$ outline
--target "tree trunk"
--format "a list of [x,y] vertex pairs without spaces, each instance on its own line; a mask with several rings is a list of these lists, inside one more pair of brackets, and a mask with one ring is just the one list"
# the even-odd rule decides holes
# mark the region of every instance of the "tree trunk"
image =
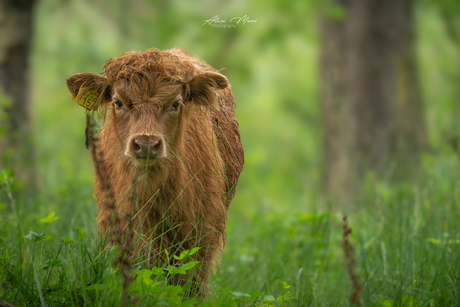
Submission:
[[16,175],[16,179],[26,186],[28,192],[34,191],[36,186],[36,174],[34,149],[32,141],[32,125],[29,110],[30,102],[29,67],[29,56],[32,31],[32,15],[35,0],[0,0],[0,89],[1,101],[0,110],[6,113],[7,122],[5,134],[0,142],[0,161],[4,167],[13,168]]
[[[324,172],[323,173],[323,185],[326,191],[334,196],[349,197],[345,192],[351,189],[351,183],[348,177],[352,171],[351,160],[351,148],[352,134],[350,133],[352,122],[348,119],[351,115],[350,110],[345,101],[346,96],[345,77],[345,57],[348,44],[344,35],[343,29],[346,23],[345,19],[334,19],[323,15],[320,20],[320,33],[322,48],[320,58],[321,88],[321,121],[323,126],[322,133],[323,161]],[[336,6],[342,10],[346,10],[346,1],[337,1]]]
[[[349,48],[346,57],[346,86],[348,90],[347,102],[352,110],[354,127],[353,134],[354,167],[357,176],[361,176],[368,170],[375,171],[379,176],[387,168],[393,157],[395,142],[395,113],[394,109],[395,89],[395,74],[398,37],[397,33],[402,25],[399,19],[398,5],[394,3],[401,0],[390,0],[386,1],[374,0],[363,1],[351,0],[348,12],[348,24],[345,35],[349,43]],[[357,181],[363,179],[358,177]]]
[[[379,178],[383,177],[393,163],[406,174],[409,168],[416,169],[419,151],[426,146],[426,132],[423,109],[418,83],[413,30],[412,1],[389,0],[385,1],[377,0],[350,0],[335,3],[347,12],[343,21],[337,21],[325,16],[321,22],[323,44],[321,65],[322,75],[322,100],[324,167],[325,189],[328,195],[337,196],[346,201],[351,199],[362,185],[366,172],[371,171]],[[334,78],[329,77],[335,74]]]

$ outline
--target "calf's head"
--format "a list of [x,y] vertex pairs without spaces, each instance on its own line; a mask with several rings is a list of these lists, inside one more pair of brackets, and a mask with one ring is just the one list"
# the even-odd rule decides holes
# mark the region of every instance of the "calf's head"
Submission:
[[219,72],[199,70],[191,63],[165,51],[151,49],[144,52],[128,52],[106,62],[102,69],[103,74],[82,73],[76,74],[67,79],[67,85],[75,101],[89,110],[98,110],[105,118],[103,129],[107,129],[106,145],[115,150],[121,159],[127,166],[154,168],[161,166],[162,161],[171,160],[176,155],[175,151],[183,142],[183,134],[190,116],[194,116],[194,112],[218,108],[216,89],[221,89],[228,86],[227,79]]

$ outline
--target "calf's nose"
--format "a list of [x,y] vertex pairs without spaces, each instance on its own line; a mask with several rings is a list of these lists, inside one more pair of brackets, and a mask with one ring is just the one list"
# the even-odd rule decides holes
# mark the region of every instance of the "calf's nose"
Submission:
[[131,145],[132,151],[137,158],[141,158],[145,159],[150,158],[154,158],[162,152],[163,143],[160,137],[156,136],[143,135],[139,135],[132,138]]

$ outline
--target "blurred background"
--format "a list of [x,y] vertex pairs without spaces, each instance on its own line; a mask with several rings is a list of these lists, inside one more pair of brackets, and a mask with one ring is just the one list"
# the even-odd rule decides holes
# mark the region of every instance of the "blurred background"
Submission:
[[[460,67],[460,3],[454,0],[432,1],[329,1],[319,4],[315,1],[234,1],[226,3],[173,1],[45,0],[2,0],[0,8],[0,42],[1,164],[15,173],[22,196],[39,211],[65,205],[77,211],[94,206],[91,197],[94,175],[89,155],[84,145],[85,113],[70,98],[64,79],[78,72],[99,73],[105,61],[127,50],[164,49],[180,47],[224,72],[232,85],[246,161],[232,210],[246,215],[263,207],[307,209],[348,206],[358,201],[363,185],[384,180],[417,181],[420,167],[425,161],[458,151],[459,123],[458,119]],[[206,21],[217,15],[227,28]],[[232,17],[245,17],[255,22],[236,22]],[[90,217],[95,209],[88,209]],[[75,195],[82,196],[76,203]]]
[[[283,272],[294,279],[300,267],[306,268],[312,283],[327,264],[324,259],[334,259],[335,267],[342,267],[339,245],[341,227],[338,221],[330,231],[326,217],[361,211],[369,234],[361,231],[363,254],[381,233],[385,242],[404,237],[374,226],[378,224],[391,226],[394,212],[407,207],[406,216],[399,216],[402,225],[419,211],[419,189],[414,187],[425,180],[423,208],[428,218],[440,213],[435,233],[429,222],[416,220],[412,230],[425,225],[427,236],[436,237],[449,229],[444,223],[458,203],[448,195],[459,195],[458,156],[460,152],[460,2],[456,0],[367,0],[287,1],[269,0],[213,2],[209,1],[99,0],[0,0],[0,169],[13,173],[17,181],[14,186],[20,218],[30,218],[26,229],[42,229],[37,220],[53,211],[62,219],[43,231],[60,237],[81,226],[91,239],[96,237],[96,209],[93,197],[94,173],[90,156],[85,147],[85,111],[70,99],[64,79],[78,72],[99,73],[106,60],[128,50],[165,49],[179,47],[222,70],[232,84],[245,154],[245,164],[229,214],[227,246],[224,255],[221,282],[233,280],[235,270],[246,270],[254,279],[234,281],[236,288],[246,282],[247,288],[256,287],[266,270],[264,262],[259,263],[260,273],[252,274],[258,256],[285,252]],[[391,199],[382,184],[402,184]],[[227,28],[206,21],[217,15]],[[255,22],[237,23],[232,18],[245,16]],[[11,207],[0,197],[1,214]],[[331,231],[333,239],[332,253],[327,247]],[[343,284],[344,270],[341,275],[333,280]],[[273,257],[273,267],[279,266],[279,258]],[[385,215],[390,222],[384,224],[379,215]],[[439,205],[446,203],[445,211],[438,211]],[[5,234],[15,227],[4,227]],[[379,195],[368,196],[376,189]]]

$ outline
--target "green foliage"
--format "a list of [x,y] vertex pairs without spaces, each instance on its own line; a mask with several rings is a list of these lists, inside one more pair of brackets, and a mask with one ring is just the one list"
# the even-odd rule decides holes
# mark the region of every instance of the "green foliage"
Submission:
[[[185,274],[186,271],[191,269],[197,262],[193,260],[193,265],[189,265],[185,264],[180,267],[181,271],[176,273],[164,268],[154,267],[151,269],[142,269],[135,271],[133,281],[130,285],[128,291],[129,295],[136,297],[145,303],[154,301],[156,305],[166,305],[173,304],[179,306],[192,306],[202,301],[198,299],[184,299],[184,290],[182,286],[168,284],[168,280],[174,278],[174,274]],[[90,292],[94,292],[97,297],[103,297],[110,294],[114,291],[119,294],[122,289],[120,272],[117,270],[112,270],[103,283],[86,286],[83,290]],[[170,272],[167,276],[165,273],[166,270]]]
[[45,218],[40,219],[39,222],[42,223],[46,223],[48,224],[60,218],[58,217],[53,217],[55,216],[55,212],[54,211],[52,212]]
[[[190,282],[182,286],[173,282],[177,276],[184,276],[192,270],[199,269],[200,265],[194,258],[197,248],[176,253],[168,252],[169,262],[149,269],[141,263],[133,265],[131,274],[133,279],[128,289],[128,297],[140,306],[290,306],[318,305],[346,306],[350,288],[340,244],[341,232],[341,215],[330,210],[307,211],[260,203],[258,212],[230,212],[228,236],[222,263],[212,281],[212,291],[205,301],[192,295]],[[380,183],[368,186],[366,199],[360,211],[349,214],[353,229],[351,241],[354,246],[359,278],[364,286],[362,301],[364,306],[422,306],[431,304],[443,306],[458,304],[457,290],[460,286],[460,209],[460,159],[451,155],[441,159],[426,159],[422,179],[417,185]],[[0,299],[10,301],[19,306],[40,301],[40,293],[48,306],[119,306],[122,286],[121,272],[112,263],[117,254],[117,248],[106,250],[104,240],[97,236],[89,240],[82,235],[86,230],[79,226],[64,232],[55,226],[64,222],[62,218],[52,223],[40,223],[38,219],[18,212],[17,217],[11,216],[0,224]]]
[[[134,278],[128,289],[129,298],[140,306],[347,306],[350,288],[340,244],[342,212],[332,204],[324,204],[319,195],[321,155],[318,65],[319,61],[318,12],[322,7],[331,18],[346,19],[346,13],[338,6],[325,7],[311,1],[270,1],[211,3],[206,1],[178,2],[137,1],[134,5],[104,0],[94,2],[69,0],[64,2],[41,1],[37,4],[34,46],[31,60],[34,133],[39,165],[41,194],[31,201],[13,197],[18,185],[11,170],[0,170],[0,298],[20,306],[41,306],[40,297],[49,306],[120,306],[121,272],[112,263],[117,254],[116,248],[108,250],[95,225],[96,208],[92,193],[94,178],[91,161],[84,145],[85,113],[70,98],[64,80],[72,74],[84,71],[98,73],[106,60],[128,49],[143,50],[152,47],[164,49],[177,46],[197,55],[219,69],[229,78],[235,98],[246,161],[235,198],[229,210],[226,243],[221,264],[211,282],[212,291],[205,300],[190,296],[191,283],[181,286],[169,282],[201,267],[193,256],[198,249],[168,255],[170,262],[151,268],[135,263],[131,273]],[[430,134],[431,152],[424,159],[423,169],[414,182],[394,184],[369,181],[360,210],[347,212],[354,231],[350,238],[355,248],[358,273],[363,286],[362,306],[455,306],[459,304],[460,274],[460,211],[460,161],[448,142],[451,136],[460,136],[458,116],[459,44],[446,28],[458,25],[457,0],[419,1],[417,9],[420,77]],[[223,19],[246,14],[259,21],[230,30],[203,26],[203,21],[217,14]],[[3,112],[0,116],[0,134],[5,131]],[[0,106],[9,104],[5,97],[0,96]]]
[[201,247],[196,247],[189,250],[187,250],[183,252],[181,252],[179,256],[173,255],[173,257],[177,260],[181,260],[185,259],[190,256],[195,254],[200,248]]
[[25,239],[29,240],[34,243],[41,242],[44,240],[47,240],[52,238],[52,236],[48,236],[43,234],[44,233],[39,234],[35,233],[37,232],[29,231],[29,234],[24,236]]
[[193,261],[178,267],[169,266],[165,269],[170,273],[168,274],[181,274],[185,275],[187,270],[191,269],[199,263],[198,261]]

